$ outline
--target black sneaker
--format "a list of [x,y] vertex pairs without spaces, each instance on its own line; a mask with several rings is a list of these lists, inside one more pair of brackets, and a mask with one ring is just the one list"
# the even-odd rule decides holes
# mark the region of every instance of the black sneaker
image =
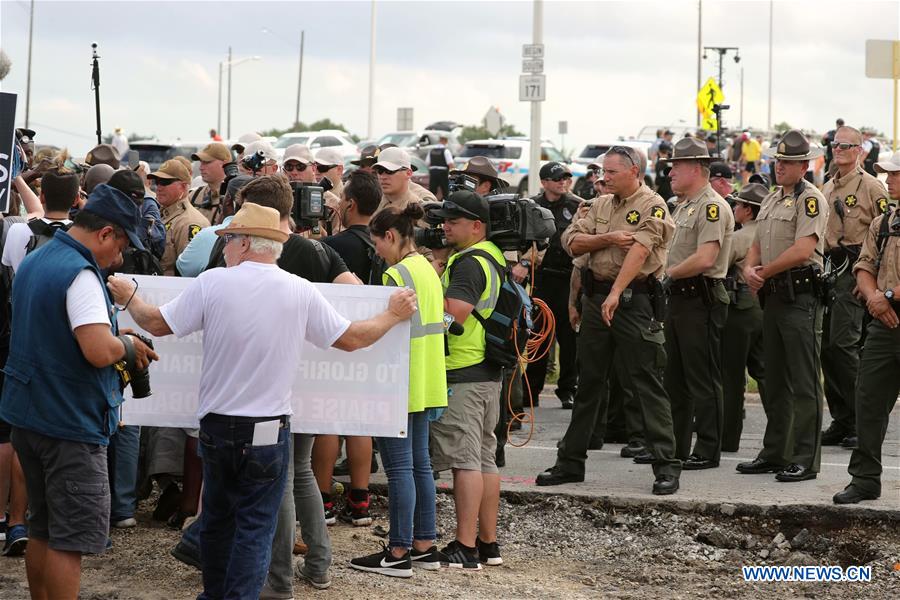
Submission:
[[495,541],[490,543],[484,542],[479,538],[476,538],[476,547],[478,551],[479,559],[481,563],[491,566],[498,566],[503,564],[503,560],[500,554],[498,543]]
[[393,577],[400,577],[407,578],[412,577],[413,573],[410,553],[408,550],[400,559],[393,556],[390,550],[386,545],[382,544],[384,550],[364,557],[355,558],[350,561],[350,567],[364,571],[377,573]]
[[425,570],[439,570],[441,566],[442,554],[438,551],[436,546],[432,546],[428,549],[421,552],[413,548],[410,553],[413,568],[421,568]]
[[475,548],[467,548],[455,539],[447,545],[441,552],[441,566],[451,568],[457,568],[469,570],[481,570],[481,565]]

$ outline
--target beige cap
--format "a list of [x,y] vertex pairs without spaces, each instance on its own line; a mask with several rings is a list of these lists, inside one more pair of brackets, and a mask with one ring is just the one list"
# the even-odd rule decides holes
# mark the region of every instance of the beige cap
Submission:
[[342,155],[336,149],[328,147],[320,149],[315,155],[315,162],[322,165],[331,166],[343,165],[344,163]]
[[285,149],[282,161],[284,163],[291,161],[296,161],[309,166],[313,161],[313,157],[311,152],[307,146],[302,144],[293,144]]
[[277,153],[270,143],[262,140],[258,140],[250,143],[244,148],[244,158],[246,158],[260,152],[266,160],[270,160],[278,162],[279,158]]
[[888,161],[883,161],[875,163],[874,167],[876,172],[881,173],[886,173],[900,171],[900,151],[896,151]]
[[218,142],[214,142],[209,144],[197,153],[192,154],[191,159],[195,161],[200,161],[207,162],[215,160],[221,160],[227,162],[231,162],[231,155],[229,150],[225,144]]
[[164,162],[157,171],[149,174],[147,178],[158,179],[175,179],[186,183],[190,183],[192,178],[190,169],[181,160],[171,159]]
[[240,153],[244,151],[245,147],[252,142],[261,140],[262,138],[259,134],[252,132],[251,133],[247,133],[240,136],[237,143],[236,143],[231,146],[231,150],[234,150]]
[[381,166],[390,171],[397,171],[403,169],[417,170],[411,164],[410,158],[408,154],[404,149],[397,147],[383,149],[379,154],[376,164]]

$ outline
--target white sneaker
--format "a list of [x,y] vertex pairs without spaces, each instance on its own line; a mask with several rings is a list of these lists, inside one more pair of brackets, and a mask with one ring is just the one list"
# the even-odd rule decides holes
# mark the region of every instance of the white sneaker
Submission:
[[112,525],[116,528],[121,528],[123,529],[128,528],[132,528],[136,526],[137,522],[135,518],[131,517],[117,521]]

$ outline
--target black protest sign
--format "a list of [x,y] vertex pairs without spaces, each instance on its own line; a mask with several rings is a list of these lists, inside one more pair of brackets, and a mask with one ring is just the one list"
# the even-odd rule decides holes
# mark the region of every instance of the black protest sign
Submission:
[[0,92],[0,213],[8,212],[10,204],[10,194],[12,178],[12,166],[15,147],[15,119],[17,94]]

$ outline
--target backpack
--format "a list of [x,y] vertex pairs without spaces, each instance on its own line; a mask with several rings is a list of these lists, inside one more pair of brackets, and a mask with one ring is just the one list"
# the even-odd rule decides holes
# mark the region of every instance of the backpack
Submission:
[[882,219],[876,239],[876,245],[877,255],[875,263],[876,274],[879,269],[882,261],[887,242],[889,237],[895,237],[900,236],[900,231],[896,231],[892,230],[891,221],[900,217],[900,212],[894,210],[885,213]]
[[50,241],[58,230],[66,231],[70,228],[71,224],[66,224],[59,221],[53,221],[48,223],[42,219],[35,219],[27,223],[32,232],[32,236],[26,247],[26,255],[30,253]]
[[370,275],[367,284],[372,285],[382,285],[383,274],[387,269],[387,265],[383,259],[375,251],[375,247],[368,232],[364,232],[357,229],[348,229],[348,231],[354,235],[364,243],[368,248],[367,253],[370,263]]
[[[480,249],[474,249],[467,253],[471,257],[479,256],[485,258],[500,277],[501,284],[496,305],[490,316],[486,318],[473,309],[472,316],[481,324],[485,331],[485,361],[500,367],[510,368],[518,364],[520,357],[524,356],[526,343],[532,334],[533,326],[532,312],[533,306],[531,300],[524,288],[512,279],[511,270],[497,261],[490,253]],[[460,262],[456,260],[450,268],[451,281],[454,267]]]
[[117,272],[127,274],[162,276],[164,271],[158,258],[151,252],[147,250],[142,250],[129,246],[123,253],[123,265],[117,269]]

